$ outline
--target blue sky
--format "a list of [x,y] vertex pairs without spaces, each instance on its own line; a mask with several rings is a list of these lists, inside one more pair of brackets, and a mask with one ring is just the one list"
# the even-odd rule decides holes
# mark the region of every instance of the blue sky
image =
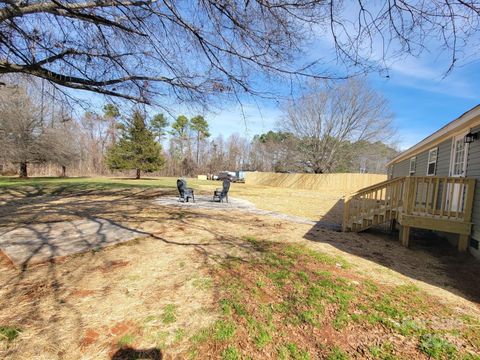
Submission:
[[423,62],[418,59],[412,59],[393,66],[389,80],[383,80],[378,77],[371,76],[372,85],[388,99],[395,116],[395,123],[399,133],[400,147],[404,149],[414,144],[476,105],[480,103],[480,63],[472,64],[458,68],[446,77],[442,76],[446,68]]
[[[394,123],[398,131],[397,147],[403,150],[413,145],[444,125],[480,103],[480,61],[457,67],[448,76],[444,76],[445,71],[448,67],[445,62],[431,61],[426,56],[422,58],[409,57],[391,65],[388,79],[377,74],[369,74],[367,78],[371,86],[384,95],[388,100],[395,116]],[[213,109],[209,112],[203,114],[209,122],[213,138],[222,134],[225,138],[234,133],[250,138],[257,134],[276,129],[276,124],[281,116],[280,102],[249,97],[242,100],[242,105],[234,101],[228,103],[221,109]],[[178,106],[177,113],[192,117],[199,112],[186,107]],[[87,96],[100,111],[104,100],[94,96]],[[158,109],[152,109],[152,113],[162,111]],[[391,138],[384,141],[389,142]]]
[[[458,67],[446,77],[444,75],[446,68],[445,64],[438,65],[418,58],[410,58],[392,65],[388,79],[375,74],[369,74],[368,81],[373,87],[387,98],[395,115],[395,125],[398,130],[398,146],[402,149],[408,148],[466,111],[480,103],[480,62]],[[275,128],[281,113],[276,103],[264,101],[258,103],[246,100],[243,107],[245,118],[242,114],[240,105],[234,104],[227,109],[206,115],[214,136],[221,134],[225,136],[235,132],[248,137]]]
[[[462,52],[457,61],[457,66],[445,77],[445,73],[449,66],[450,54],[442,51],[434,40],[429,39],[425,50],[417,57],[407,56],[397,59],[389,59],[389,78],[376,73],[371,73],[366,77],[371,86],[386,97],[395,116],[394,123],[398,131],[396,146],[403,150],[413,145],[444,125],[480,103],[480,60],[471,62],[471,59],[478,59],[477,53],[473,50]],[[257,134],[276,129],[276,125],[281,115],[280,105],[282,100],[275,101],[249,97],[241,97],[242,105],[235,101],[224,103],[222,109],[212,110],[203,114],[209,123],[213,138],[222,134],[225,138],[234,133],[250,138]],[[323,59],[324,68],[334,69],[338,68],[333,51],[332,40],[322,31],[318,37],[305,47],[303,60],[307,63],[319,58]],[[288,94],[289,88],[286,82],[266,82],[262,76],[256,76],[257,85],[261,88]],[[173,105],[175,100],[161,99],[178,115],[183,114],[189,117],[197,115],[200,111],[181,105]],[[94,102],[93,108],[100,110],[105,100],[91,95],[84,95]],[[368,59],[374,62],[379,61],[378,49],[374,48]],[[150,113],[163,112],[162,109],[150,109]],[[386,143],[393,139],[385,139]]]

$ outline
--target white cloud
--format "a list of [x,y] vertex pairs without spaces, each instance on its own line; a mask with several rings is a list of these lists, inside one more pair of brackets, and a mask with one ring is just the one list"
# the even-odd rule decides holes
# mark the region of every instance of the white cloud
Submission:
[[472,71],[470,67],[455,69],[454,73],[448,74],[445,78],[444,74],[446,69],[440,67],[434,63],[430,63],[414,58],[408,58],[410,59],[392,64],[390,79],[396,85],[407,87],[423,91],[441,94],[464,99],[476,99],[480,98],[480,88],[472,86],[471,73]]

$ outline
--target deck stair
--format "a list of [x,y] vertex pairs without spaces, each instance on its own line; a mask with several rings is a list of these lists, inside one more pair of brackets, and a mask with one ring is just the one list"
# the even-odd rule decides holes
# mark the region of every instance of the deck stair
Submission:
[[466,247],[472,226],[471,219],[475,179],[454,177],[440,177],[432,176],[424,177],[410,176],[391,179],[365,188],[345,198],[343,222],[342,227],[344,231],[360,232],[377,225],[389,222],[399,224],[401,230],[400,234],[402,243],[407,246],[410,227],[450,232],[459,234],[459,250],[463,251]]

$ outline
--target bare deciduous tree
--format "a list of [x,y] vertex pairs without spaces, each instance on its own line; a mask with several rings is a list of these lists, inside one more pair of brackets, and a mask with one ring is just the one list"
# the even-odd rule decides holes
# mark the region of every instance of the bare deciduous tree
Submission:
[[[387,1],[382,3],[358,1],[346,2],[302,0],[234,0],[230,1],[208,0],[195,1],[153,0],[5,0],[0,3],[0,74],[22,74],[45,79],[58,86],[84,90],[149,103],[158,95],[171,95],[181,100],[203,102],[213,95],[243,91],[256,94],[262,89],[255,86],[258,72],[280,76],[329,78],[333,75],[325,70],[322,59],[309,59],[307,63],[301,63],[303,45],[314,38],[331,39],[338,58],[346,64],[347,73],[383,68],[392,57],[404,54],[417,54],[436,40],[435,44],[449,51],[452,66],[456,63],[462,50],[469,49],[478,50],[479,40],[477,34],[479,26],[480,3],[475,0],[453,2],[445,0],[426,1],[418,0]],[[372,56],[380,59],[380,63],[372,62]]]
[[48,122],[42,117],[43,110],[41,105],[35,102],[34,98],[28,94],[22,87],[17,86],[12,88],[5,88],[0,91],[0,146],[4,160],[19,165],[19,177],[28,177],[28,164],[51,162],[61,165],[65,176],[65,168],[76,156],[78,150],[73,132],[70,125],[51,118]]
[[350,79],[341,83],[320,82],[314,84],[307,94],[286,104],[280,125],[283,130],[292,134],[297,138],[297,150],[299,154],[299,159],[306,168],[315,173],[331,172],[339,159],[340,151],[346,142],[355,143],[359,141],[372,141],[389,139],[393,135],[392,116],[386,100],[363,81],[356,79]]
[[80,147],[80,142],[78,136],[79,130],[77,124],[72,120],[69,121],[53,123],[52,126],[45,129],[42,139],[44,152],[46,150],[45,160],[53,164],[59,165],[61,170],[60,177],[67,177],[67,167],[73,165],[78,162],[82,150]]
[[40,115],[40,108],[31,102],[24,90],[18,87],[3,89],[0,94],[0,145],[4,159],[19,166],[19,171],[20,177],[28,177],[27,169],[28,163],[37,162],[41,162],[45,160],[45,152],[43,148],[44,143],[42,138],[43,134],[43,126]]

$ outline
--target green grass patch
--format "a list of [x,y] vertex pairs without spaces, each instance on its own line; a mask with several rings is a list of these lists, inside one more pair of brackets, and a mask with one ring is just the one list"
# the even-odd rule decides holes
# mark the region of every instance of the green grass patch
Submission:
[[292,275],[290,271],[284,269],[267,274],[267,277],[271,279],[274,285],[281,287],[285,285],[287,279],[289,279],[291,275]]
[[287,343],[279,348],[278,354],[278,358],[281,360],[310,360],[311,358],[308,352],[299,348],[296,343]]
[[14,340],[15,339],[20,335],[21,331],[19,328],[8,326],[0,326],[0,341],[4,341],[5,340],[9,342]]
[[[344,334],[345,328],[349,325],[366,332],[373,328],[389,336],[402,336],[418,344],[415,355],[422,353],[434,359],[444,359],[471,355],[458,352],[452,344],[436,335],[441,334],[462,337],[475,347],[473,340],[477,336],[472,330],[466,338],[467,325],[448,330],[430,328],[436,326],[431,317],[442,316],[437,307],[430,307],[433,300],[412,284],[399,286],[378,285],[372,280],[365,280],[358,276],[343,276],[344,270],[337,270],[340,259],[312,251],[302,246],[261,241],[251,238],[250,242],[263,253],[250,262],[238,261],[233,264],[227,260],[227,266],[235,266],[235,276],[231,276],[222,266],[218,267],[220,282],[220,292],[223,298],[218,304],[223,317],[211,328],[210,335],[202,341],[209,342],[213,340],[226,342],[223,354],[220,349],[215,357],[224,357],[228,348],[239,349],[247,342],[250,346],[252,359],[266,357],[284,359],[310,359],[310,353],[317,353],[319,344],[312,341],[308,335],[326,321],[337,331]],[[404,349],[394,349],[391,343],[370,347],[368,357],[387,360],[402,358]],[[323,350],[327,359],[349,359],[348,354],[340,348],[333,348],[328,352],[325,344]],[[474,320],[468,319],[472,329],[476,329]],[[295,339],[296,343],[284,343],[287,338]],[[341,267],[349,268],[344,262]],[[428,337],[424,334],[438,334]],[[276,354],[270,353],[275,348]],[[422,307],[427,310],[418,311]]]
[[[118,178],[112,177],[108,178],[92,177],[71,177],[67,178],[51,177],[33,177],[26,179],[21,179],[17,177],[10,177],[0,176],[0,188],[21,187],[46,188],[47,190],[52,188],[99,189],[132,188],[169,188],[176,189],[176,178],[172,177],[160,177],[139,179],[129,178]],[[214,181],[204,181],[191,178],[187,180],[190,187],[197,187],[201,185],[219,185]]]
[[261,327],[258,331],[258,334],[256,335],[254,339],[255,343],[258,348],[262,348],[266,345],[272,341],[273,337],[272,332],[270,329]]
[[176,322],[177,318],[176,317],[176,308],[174,304],[169,304],[165,306],[161,317],[162,322],[166,325]]
[[247,312],[243,304],[242,304],[238,302],[227,299],[223,299],[220,301],[222,312],[225,315],[230,315],[235,314],[242,317],[247,315]]
[[338,347],[334,347],[328,354],[326,359],[329,360],[348,360],[349,358],[348,354],[339,348]]
[[134,343],[135,339],[134,335],[130,334],[125,334],[119,339],[117,344],[118,344],[119,347],[124,347],[132,345]]
[[175,330],[174,335],[174,340],[175,342],[179,342],[184,339],[185,335],[185,330],[181,328],[179,328]]
[[381,345],[381,346],[374,345],[369,347],[369,351],[372,356],[376,359],[387,360],[396,360],[399,358],[394,355],[395,348],[394,345],[390,342],[386,342],[382,344]]
[[222,353],[222,360],[238,360],[241,358],[239,353],[236,347],[232,346],[228,346]]
[[225,320],[220,320],[215,323],[214,328],[214,338],[217,340],[221,341],[225,341],[233,337],[236,331],[236,326],[234,322]]
[[198,277],[193,280],[193,286],[197,288],[197,289],[206,290],[211,289],[213,284],[213,280],[209,277]]
[[423,353],[434,359],[451,359],[457,357],[457,350],[454,345],[439,336],[427,334],[420,337],[419,348]]

